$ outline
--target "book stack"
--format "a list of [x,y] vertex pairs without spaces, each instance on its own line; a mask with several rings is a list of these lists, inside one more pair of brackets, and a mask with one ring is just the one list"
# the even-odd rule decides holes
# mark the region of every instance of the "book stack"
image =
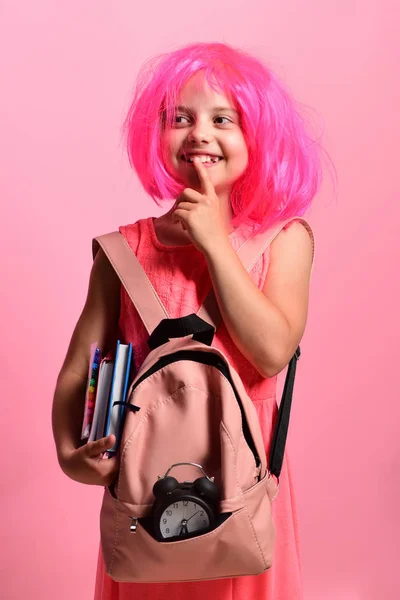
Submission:
[[94,441],[112,434],[116,435],[116,441],[113,447],[107,450],[108,454],[115,453],[118,449],[123,426],[125,411],[125,406],[120,404],[115,405],[116,402],[125,402],[127,393],[131,379],[132,363],[132,344],[123,344],[118,339],[114,356],[110,355],[102,358],[101,351],[94,342],[91,346],[88,379],[85,398],[84,414],[81,435],[81,440]]

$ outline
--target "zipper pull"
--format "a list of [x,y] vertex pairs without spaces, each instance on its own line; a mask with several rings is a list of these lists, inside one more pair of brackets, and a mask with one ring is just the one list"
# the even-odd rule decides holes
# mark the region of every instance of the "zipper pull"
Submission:
[[136,533],[137,527],[138,518],[134,517],[132,517],[132,519],[130,527],[130,532],[132,533]]

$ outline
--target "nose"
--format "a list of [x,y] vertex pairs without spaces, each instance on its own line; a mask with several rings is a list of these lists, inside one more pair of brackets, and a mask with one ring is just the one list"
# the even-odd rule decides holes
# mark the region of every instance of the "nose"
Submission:
[[199,122],[193,124],[188,135],[188,142],[196,144],[199,143],[210,142],[212,139],[212,133],[210,127],[204,122],[197,121]]

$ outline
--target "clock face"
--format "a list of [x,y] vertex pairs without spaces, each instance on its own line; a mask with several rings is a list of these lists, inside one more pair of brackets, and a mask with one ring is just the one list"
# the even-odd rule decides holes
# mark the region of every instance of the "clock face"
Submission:
[[209,527],[210,521],[208,513],[202,505],[194,501],[182,499],[171,504],[161,513],[159,524],[161,534],[163,538],[178,536],[184,537],[189,534]]

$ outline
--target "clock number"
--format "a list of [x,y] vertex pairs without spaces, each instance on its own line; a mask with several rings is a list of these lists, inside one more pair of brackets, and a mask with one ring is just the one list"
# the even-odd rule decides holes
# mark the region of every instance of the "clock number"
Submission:
[[178,508],[179,504],[178,506],[178,503],[174,503],[173,506],[174,509]]
[[183,506],[188,506],[188,501],[183,501]]
[[167,510],[166,513],[169,517],[170,516],[172,515],[172,510]]
[[166,528],[166,533],[169,534],[170,533],[170,529],[168,528]]
[[200,514],[200,516],[204,516],[204,511],[201,511]]
[[166,524],[167,523],[167,519],[165,517],[163,520],[163,524]]

